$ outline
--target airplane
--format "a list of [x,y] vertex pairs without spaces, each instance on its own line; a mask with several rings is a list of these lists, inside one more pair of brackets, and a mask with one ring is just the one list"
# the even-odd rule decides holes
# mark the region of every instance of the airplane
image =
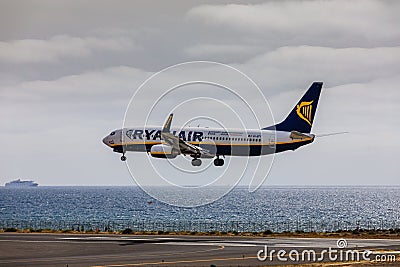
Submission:
[[284,120],[277,124],[259,129],[229,129],[197,127],[171,128],[173,114],[170,114],[163,127],[158,126],[138,127],[118,129],[112,132],[102,140],[104,144],[112,148],[114,152],[122,153],[121,160],[126,161],[126,151],[147,152],[154,158],[172,159],[180,155],[189,156],[193,158],[191,162],[192,166],[201,166],[203,158],[214,158],[214,166],[223,166],[225,156],[261,156],[291,150],[295,150],[302,146],[312,143],[316,136],[311,131],[323,83],[319,82],[314,82]]

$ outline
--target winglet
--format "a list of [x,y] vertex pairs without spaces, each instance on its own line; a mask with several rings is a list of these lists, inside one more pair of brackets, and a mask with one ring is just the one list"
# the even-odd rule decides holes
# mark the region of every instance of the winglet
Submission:
[[171,113],[168,118],[162,130],[162,132],[168,132],[169,134],[171,125],[172,122],[173,114]]

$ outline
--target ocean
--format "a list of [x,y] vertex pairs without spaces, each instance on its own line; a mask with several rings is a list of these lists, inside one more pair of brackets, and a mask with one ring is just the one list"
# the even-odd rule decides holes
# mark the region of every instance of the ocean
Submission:
[[[263,231],[270,230],[275,232],[292,231],[325,231],[348,230],[360,228],[369,229],[381,229],[400,228],[400,187],[264,187],[251,194],[245,187],[236,188],[220,199],[210,204],[193,208],[185,208],[170,206],[150,197],[138,187],[44,187],[20,189],[0,188],[0,228],[12,227],[42,229],[85,229],[118,230],[129,228],[138,231],[253,231]],[[166,188],[158,188],[169,194],[175,193]]]

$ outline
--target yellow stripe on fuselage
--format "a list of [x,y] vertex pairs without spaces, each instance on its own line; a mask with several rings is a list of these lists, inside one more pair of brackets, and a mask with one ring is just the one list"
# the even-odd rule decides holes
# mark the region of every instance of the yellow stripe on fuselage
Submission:
[[[239,143],[241,144],[233,143],[222,143],[202,142],[188,142],[189,144],[196,145],[200,145],[198,144],[205,145],[228,146],[267,146],[276,145],[289,144],[303,142],[310,141],[314,138],[308,138],[306,139],[298,140],[294,140],[287,142],[277,142],[273,144],[269,143]],[[124,145],[152,145],[161,144],[164,142],[158,141],[147,141],[143,142],[130,142],[124,143]],[[122,143],[118,143],[120,144],[110,144],[111,147],[120,146],[122,145]]]

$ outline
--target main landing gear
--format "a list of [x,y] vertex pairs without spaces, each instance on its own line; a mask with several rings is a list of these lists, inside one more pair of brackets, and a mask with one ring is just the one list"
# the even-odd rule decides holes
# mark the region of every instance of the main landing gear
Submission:
[[202,162],[201,159],[197,158],[194,158],[191,163],[192,163],[192,166],[201,166]]
[[121,157],[121,161],[126,161],[127,158],[126,157],[124,153]]
[[[219,157],[218,155],[217,157],[214,161],[214,165],[217,166],[223,166],[224,164],[224,159],[220,158]],[[195,158],[191,161],[192,165],[193,166],[197,166],[195,167],[201,166],[202,162],[201,159],[197,158]]]
[[224,161],[221,157],[220,159],[218,155],[217,157],[214,161],[214,165],[217,166],[223,166],[224,165]]

